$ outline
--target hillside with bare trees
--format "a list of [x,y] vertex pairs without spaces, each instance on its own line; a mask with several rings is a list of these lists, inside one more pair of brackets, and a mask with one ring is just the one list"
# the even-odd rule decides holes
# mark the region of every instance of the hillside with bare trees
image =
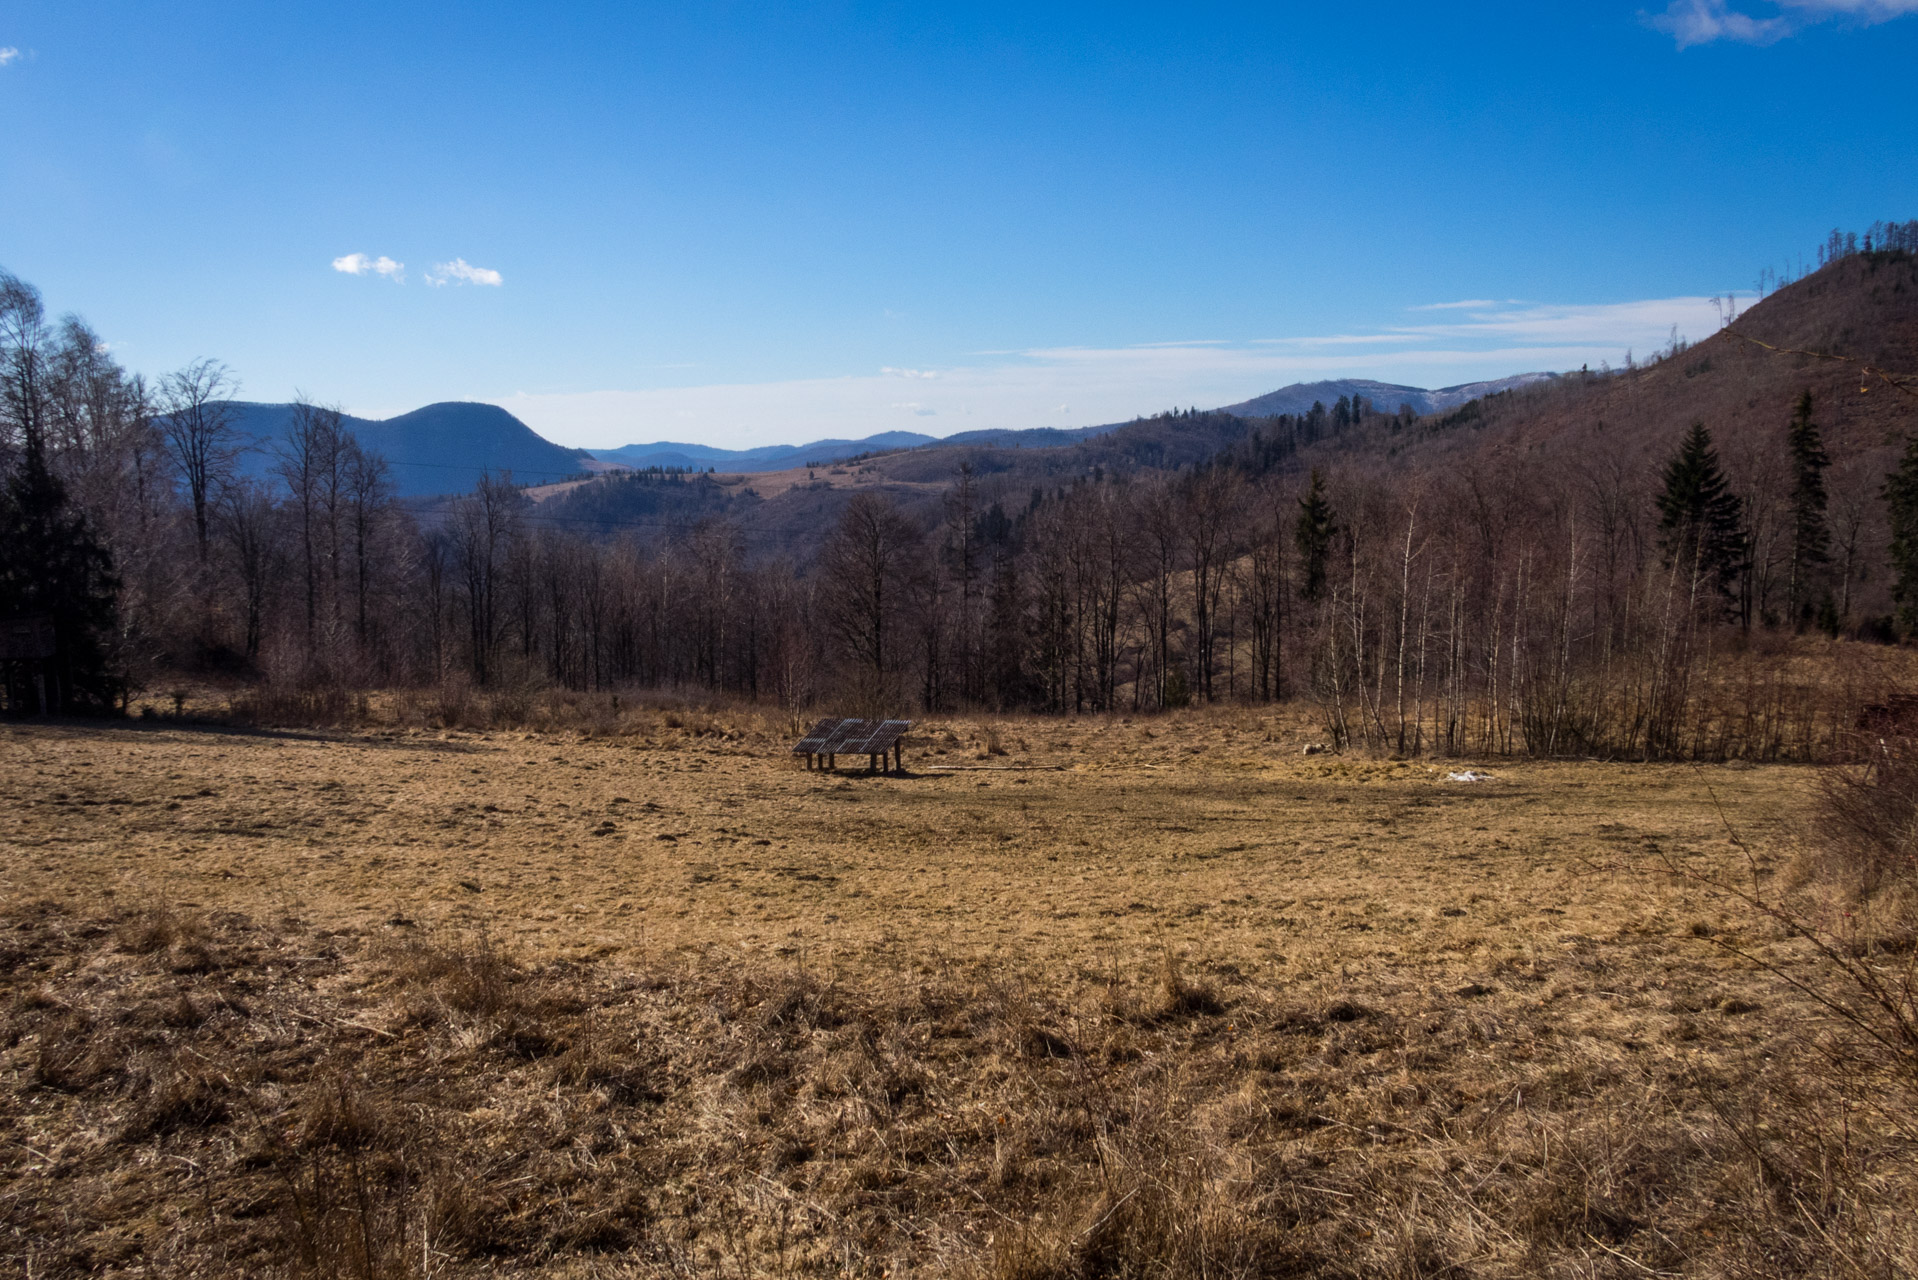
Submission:
[[[1918,470],[1904,443],[1918,412],[1918,262],[1897,225],[1862,247],[1836,240],[1824,264],[1693,345],[1678,338],[1643,362],[1540,379],[1428,416],[1354,397],[1271,418],[1192,410],[1162,415],[1062,446],[1018,449],[993,441],[923,447],[748,478],[652,471],[531,490],[489,475],[471,492],[427,505],[399,501],[385,461],[336,410],[303,404],[253,461],[225,403],[226,371],[204,361],[152,387],[118,370],[77,321],[50,322],[29,285],[9,285],[6,462],[17,478],[39,466],[111,561],[110,626],[73,615],[68,644],[91,643],[122,704],[166,688],[215,687],[262,715],[341,716],[370,688],[624,690],[888,710],[1152,711],[1206,703],[1311,699],[1332,742],[1388,751],[1807,758],[1829,753],[1857,708],[1894,684],[1895,640],[1918,624]],[[42,705],[23,663],[7,684],[14,710]],[[33,612],[26,585],[8,613]]]

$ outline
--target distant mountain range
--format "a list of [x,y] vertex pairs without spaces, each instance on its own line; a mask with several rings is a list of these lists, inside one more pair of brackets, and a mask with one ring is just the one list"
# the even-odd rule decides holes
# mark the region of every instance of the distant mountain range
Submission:
[[637,469],[660,468],[709,468],[730,473],[779,471],[801,466],[811,462],[834,462],[865,452],[911,448],[934,442],[936,438],[915,432],[896,431],[883,433],[859,440],[827,439],[804,445],[777,445],[737,450],[680,442],[659,442],[588,451],[599,460]]
[[[347,416],[343,421],[363,446],[387,458],[397,493],[410,498],[469,490],[483,472],[508,473],[519,483],[543,484],[592,472],[659,467],[737,473],[764,473],[838,462],[866,453],[907,451],[930,445],[1038,449],[1071,444],[1119,430],[1125,423],[1076,428],[988,429],[937,437],[909,431],[887,432],[856,440],[836,439],[735,450],[684,442],[660,442],[597,450],[573,449],[549,442],[500,406],[473,402],[440,402],[383,421]],[[1295,384],[1223,409],[1243,417],[1303,414],[1316,402],[1331,406],[1341,397],[1364,396],[1377,411],[1389,413],[1408,403],[1420,414],[1439,413],[1481,396],[1553,378],[1553,374],[1531,373],[1433,390],[1366,380],[1338,380]],[[247,457],[246,470],[261,477],[272,473],[274,445],[285,438],[293,405],[234,401],[237,428],[253,439],[257,449]]]
[[[686,443],[662,442],[588,451],[598,460],[639,469],[653,467],[708,468],[727,473],[759,473],[785,470],[813,463],[831,463],[871,452],[909,449],[932,444],[1040,448],[1069,444],[1113,431],[1126,424],[1117,423],[1081,428],[990,429],[936,437],[905,431],[888,432],[857,440],[829,439],[796,446],[766,446],[742,451]],[[1341,397],[1364,396],[1378,412],[1393,413],[1403,404],[1411,404],[1420,415],[1445,411],[1478,397],[1554,378],[1555,373],[1524,373],[1497,380],[1430,389],[1366,380],[1336,380],[1295,384],[1222,409],[1242,417],[1308,413],[1315,401],[1329,407]]]
[[[499,406],[473,402],[440,402],[383,421],[347,416],[342,421],[363,447],[387,459],[396,492],[402,496],[422,496],[470,490],[483,472],[509,472],[518,483],[542,483],[607,469],[584,450],[566,448],[546,440]],[[275,464],[273,448],[286,437],[294,406],[234,401],[236,429],[253,438],[257,451],[247,457],[247,470],[257,475],[270,474]]]
[[1067,444],[1115,429],[1118,424],[1084,428],[987,429],[936,437],[908,431],[886,432],[858,440],[828,439],[795,446],[779,445],[737,450],[677,442],[661,442],[587,451],[600,461],[638,469],[654,467],[706,469],[729,473],[759,473],[786,470],[811,464],[829,464],[867,453],[915,448],[932,444],[988,444],[1021,447],[1046,447]]
[[1317,402],[1329,408],[1341,397],[1361,396],[1370,402],[1376,412],[1391,414],[1407,403],[1420,415],[1443,412],[1477,398],[1555,378],[1556,374],[1533,371],[1496,380],[1456,385],[1435,390],[1367,380],[1336,380],[1294,384],[1240,403],[1223,407],[1223,411],[1244,417],[1304,414]]

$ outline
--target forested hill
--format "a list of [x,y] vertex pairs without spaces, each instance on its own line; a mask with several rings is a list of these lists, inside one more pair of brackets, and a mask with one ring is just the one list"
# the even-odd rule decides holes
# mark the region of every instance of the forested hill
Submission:
[[[786,539],[802,561],[815,530],[857,489],[879,487],[930,523],[937,493],[967,466],[993,501],[1031,503],[1031,493],[1087,478],[1177,471],[1238,448],[1255,469],[1321,466],[1412,468],[1475,451],[1517,450],[1536,465],[1607,465],[1643,477],[1691,421],[1703,421],[1718,435],[1733,467],[1780,422],[1798,393],[1812,391],[1838,461],[1869,453],[1882,462],[1893,434],[1908,429],[1909,398],[1858,376],[1858,365],[1790,352],[1817,352],[1902,370],[1918,369],[1918,292],[1908,254],[1851,254],[1765,298],[1724,332],[1631,369],[1560,376],[1538,372],[1434,390],[1359,379],[1297,384],[1222,409],[1161,415],[1124,424],[1071,430],[985,431],[934,441],[911,433],[742,451],[663,444],[592,453],[552,444],[498,406],[448,401],[385,420],[344,419],[361,445],[387,459],[397,493],[410,496],[464,492],[485,472],[510,472],[517,483],[540,484],[615,465],[754,474],[746,485],[673,489],[602,482],[558,496],[553,518],[584,519],[603,530],[656,528],[723,513]],[[270,444],[284,436],[291,405],[240,403],[237,427],[260,444],[247,468],[264,474],[273,464]],[[757,475],[821,464],[802,484],[760,482]]]
[[943,520],[943,498],[964,467],[972,473],[980,501],[1017,513],[1078,484],[1175,474],[1219,457],[1250,474],[1304,475],[1310,468],[1413,490],[1443,475],[1473,475],[1490,488],[1524,487],[1542,478],[1599,477],[1642,498],[1690,424],[1701,421],[1712,431],[1735,482],[1747,488],[1771,484],[1785,424],[1800,394],[1811,392],[1832,458],[1834,499],[1860,506],[1865,520],[1880,518],[1870,501],[1906,432],[1918,434],[1918,400],[1864,372],[1865,366],[1918,373],[1918,259],[1905,252],[1849,255],[1761,300],[1718,334],[1626,369],[1511,379],[1490,393],[1436,413],[1410,416],[1363,395],[1273,416],[1245,416],[1224,410],[1175,413],[1144,419],[1054,448],[1014,448],[998,442],[941,442],[811,473],[779,493],[751,477],[770,496],[747,509],[720,503],[750,537],[757,532],[803,561],[852,494],[869,489],[886,495],[926,529]]
[[[1852,664],[1863,650],[1830,643],[1918,633],[1918,222],[1831,241],[1826,263],[1699,343],[1675,342],[1647,364],[1553,376],[1428,414],[1350,394],[1274,416],[1191,410],[1144,419],[1065,444],[963,440],[756,476],[653,472],[525,488],[479,477],[483,465],[525,480],[583,471],[585,462],[489,406],[436,406],[392,421],[348,424],[410,492],[471,487],[444,505],[394,504],[374,485],[327,486],[340,438],[311,431],[306,485],[233,486],[208,457],[238,443],[186,415],[198,365],[165,381],[156,425],[141,383],[111,363],[83,325],[49,330],[28,287],[15,287],[13,330],[0,328],[0,370],[84,370],[86,376],[13,378],[22,441],[9,482],[83,511],[73,543],[119,582],[48,562],[31,581],[57,585],[68,626],[91,628],[135,676],[218,663],[304,682],[432,684],[457,671],[477,685],[538,675],[576,689],[650,685],[778,696],[787,706],[858,696],[890,708],[980,706],[1137,711],[1311,691],[1335,740],[1398,750],[1579,752],[1626,757],[1819,755],[1855,717],[1852,674],[1823,702],[1801,687],[1787,659],[1816,645]],[[241,426],[255,436],[283,436],[286,410],[240,405]]]
[[811,466],[830,466],[869,454],[925,447],[992,444],[1011,447],[1042,448],[1072,443],[1117,429],[1118,424],[1074,428],[1008,428],[973,430],[939,438],[913,432],[890,431],[859,439],[823,439],[800,445],[777,445],[738,450],[680,442],[660,442],[589,451],[596,459],[640,470],[712,470],[728,474],[755,474]]
[[864,453],[914,447],[933,442],[935,438],[919,433],[895,431],[857,440],[825,439],[802,445],[773,445],[738,450],[684,442],[657,442],[590,451],[597,459],[638,470],[715,470],[738,474],[773,471],[815,463],[837,462]]
[[1495,380],[1431,389],[1365,380],[1334,380],[1295,384],[1219,410],[1226,413],[1248,418],[1306,414],[1316,402],[1330,406],[1340,399],[1362,398],[1382,412],[1391,413],[1408,404],[1416,414],[1427,415],[1447,411],[1473,399],[1553,379],[1557,375],[1533,371]]
[[[810,466],[828,466],[871,454],[924,448],[985,447],[1040,449],[1070,445],[1116,431],[1126,424],[1113,423],[1081,427],[996,428],[969,431],[938,438],[914,432],[890,431],[859,439],[824,439],[800,445],[778,445],[736,450],[683,442],[660,442],[591,450],[593,457],[635,469],[690,470],[712,469],[727,474],[756,474]],[[1246,418],[1307,413],[1316,402],[1331,407],[1340,399],[1362,398],[1386,413],[1408,404],[1420,415],[1446,411],[1474,398],[1550,379],[1556,375],[1534,372],[1492,381],[1432,389],[1366,380],[1332,380],[1295,384],[1216,411]]]
[[1765,487],[1778,467],[1784,428],[1800,396],[1809,392],[1838,485],[1854,470],[1873,489],[1907,436],[1918,430],[1918,258],[1907,251],[1850,254],[1765,298],[1718,333],[1631,369],[1579,374],[1482,398],[1408,425],[1377,422],[1311,458],[1386,475],[1459,465],[1522,484],[1528,475],[1614,475],[1635,486],[1650,486],[1687,428],[1699,421],[1710,430],[1734,479],[1742,487]]
[[[389,419],[375,420],[346,416],[341,420],[362,448],[387,460],[395,492],[405,497],[468,491],[485,472],[510,472],[516,482],[534,484],[565,479],[593,469],[596,465],[585,451],[567,448],[548,441],[501,407],[475,402],[439,402]],[[274,446],[285,439],[294,405],[236,402],[235,430],[251,438],[255,448],[245,456],[246,468],[264,475],[274,466]]]

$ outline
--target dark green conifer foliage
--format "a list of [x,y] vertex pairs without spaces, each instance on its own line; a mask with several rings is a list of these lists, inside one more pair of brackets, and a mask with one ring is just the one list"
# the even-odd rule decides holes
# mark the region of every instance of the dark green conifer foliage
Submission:
[[28,433],[23,457],[0,498],[0,617],[50,616],[57,648],[44,669],[44,692],[17,663],[7,701],[13,707],[35,707],[42,712],[86,713],[111,710],[120,689],[109,668],[107,645],[115,619],[117,584],[108,553],[95,538],[83,515],[69,503],[64,484],[48,469],[38,432]]
[[1893,573],[1892,595],[1897,604],[1897,623],[1907,635],[1918,631],[1918,436],[1908,439],[1905,452],[1898,466],[1887,476],[1882,493],[1887,506],[1891,537],[1890,551]]
[[108,555],[48,464],[47,437],[53,410],[50,398],[52,345],[39,295],[32,287],[0,268],[0,446],[11,446],[10,466],[0,487],[0,619],[47,618],[53,626],[54,652],[50,659],[8,662],[0,672],[7,681],[5,704],[14,710],[81,712],[111,708],[118,687],[108,671],[107,648],[116,612],[117,585]]
[[1827,516],[1828,502],[1823,473],[1831,465],[1817,424],[1812,419],[1813,402],[1808,390],[1798,400],[1788,430],[1788,444],[1791,457],[1793,481],[1791,500],[1793,531],[1787,591],[1788,612],[1795,625],[1803,625],[1820,606],[1824,591],[1822,570],[1830,561],[1831,536]]
[[1300,499],[1301,512],[1296,525],[1296,542],[1302,558],[1303,571],[1300,591],[1302,598],[1308,601],[1317,601],[1324,595],[1327,578],[1327,565],[1332,542],[1338,530],[1332,508],[1326,492],[1322,473],[1314,468],[1307,495]]
[[1695,422],[1664,471],[1662,492],[1658,496],[1661,542],[1668,564],[1692,565],[1728,605],[1735,599],[1737,583],[1745,565],[1747,540],[1744,529],[1742,501],[1730,490],[1708,431],[1702,422]]

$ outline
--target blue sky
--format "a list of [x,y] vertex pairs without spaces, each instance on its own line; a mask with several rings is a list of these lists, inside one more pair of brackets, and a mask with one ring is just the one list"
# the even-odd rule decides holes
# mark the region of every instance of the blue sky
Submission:
[[1918,215],[1918,0],[1679,0],[1675,3],[1172,6],[308,4],[8,2],[0,25],[0,264],[40,286],[51,307],[87,315],[129,366],[153,374],[207,354],[232,364],[250,399],[286,399],[297,389],[376,417],[444,399],[492,400],[569,445],[679,438],[733,446],[836,435],[1094,423],[1177,405],[1228,403],[1300,379],[1353,375],[1432,386],[1645,353],[1676,325],[1696,339],[1716,324],[1709,300],[1810,255],[1826,229]]

